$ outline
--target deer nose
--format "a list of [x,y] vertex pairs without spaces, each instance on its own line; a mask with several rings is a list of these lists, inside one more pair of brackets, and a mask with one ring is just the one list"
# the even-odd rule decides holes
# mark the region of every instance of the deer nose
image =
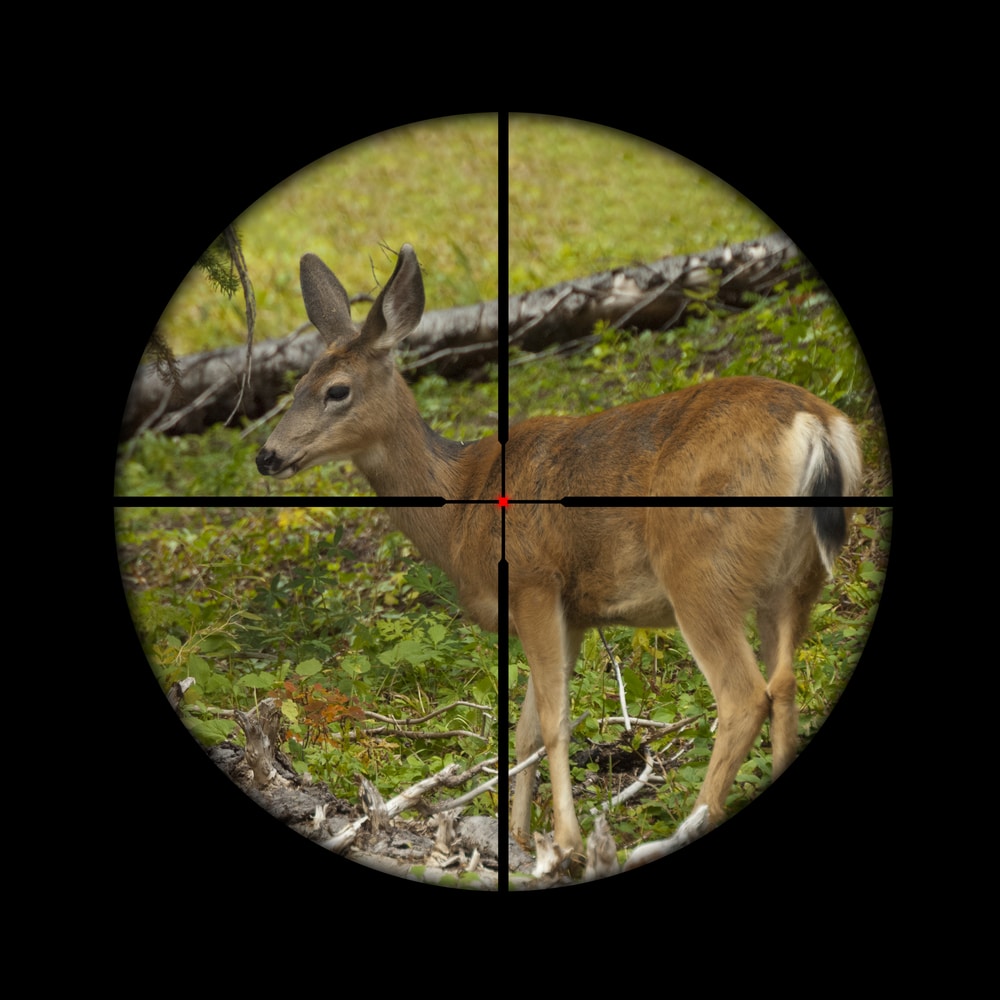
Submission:
[[275,450],[264,447],[258,453],[256,457],[256,465],[259,472],[263,475],[274,475],[280,470],[282,463]]

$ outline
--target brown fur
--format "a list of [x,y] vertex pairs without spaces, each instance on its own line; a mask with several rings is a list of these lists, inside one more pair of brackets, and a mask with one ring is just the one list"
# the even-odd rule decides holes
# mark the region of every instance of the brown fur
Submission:
[[[797,387],[762,378],[729,378],[580,418],[536,418],[511,428],[503,458],[496,436],[464,446],[439,437],[423,423],[406,383],[392,365],[391,349],[418,324],[424,295],[415,253],[407,244],[359,335],[350,322],[346,293],[317,257],[303,257],[302,283],[308,314],[331,346],[297,385],[294,402],[257,456],[261,473],[282,477],[334,458],[351,457],[380,496],[440,496],[450,500],[496,500],[504,468],[510,505],[506,515],[509,632],[520,637],[532,672],[516,735],[518,761],[544,744],[549,756],[556,842],[564,852],[582,853],[582,840],[573,805],[568,756],[570,714],[567,687],[586,628],[610,624],[679,628],[718,701],[717,737],[700,796],[713,823],[721,819],[728,790],[763,723],[770,714],[775,776],[795,757],[797,734],[793,656],[846,531],[847,509],[788,506],[787,497],[851,496],[859,486],[860,456],[852,426],[839,411]],[[488,630],[499,628],[497,574],[501,543],[499,507],[454,503],[438,508],[390,508],[393,522],[454,580],[467,613]],[[534,767],[519,774],[509,822],[516,837],[529,841]],[[567,497],[658,498],[661,505],[568,507],[532,502]],[[745,635],[745,618],[756,611],[766,682]],[[720,505],[666,506],[662,499],[719,497]],[[726,500],[775,497],[775,506],[726,506]]]

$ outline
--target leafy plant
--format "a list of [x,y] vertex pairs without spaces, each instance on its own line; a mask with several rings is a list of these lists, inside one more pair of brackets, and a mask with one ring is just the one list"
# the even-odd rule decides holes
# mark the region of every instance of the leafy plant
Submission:
[[[413,561],[410,544],[397,534],[376,540],[371,511],[322,508],[243,509],[139,508],[117,511],[120,556],[134,619],[149,660],[164,689],[186,678],[194,678],[184,697],[183,715],[195,737],[207,744],[241,737],[228,713],[248,708],[269,694],[280,699],[286,724],[284,748],[298,767],[338,787],[358,773],[377,774],[393,788],[427,775],[459,755],[468,763],[496,755],[496,638],[454,619],[454,604],[441,604],[453,591],[441,572]],[[451,706],[418,726],[387,725],[381,718],[391,713],[403,720]],[[436,734],[453,731],[468,735],[440,741]]]

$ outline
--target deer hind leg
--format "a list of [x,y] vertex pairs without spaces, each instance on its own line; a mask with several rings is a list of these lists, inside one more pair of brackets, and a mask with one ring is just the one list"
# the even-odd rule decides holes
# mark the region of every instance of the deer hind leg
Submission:
[[675,605],[679,627],[698,665],[709,684],[717,704],[717,732],[707,772],[694,807],[708,806],[710,825],[716,825],[724,818],[726,800],[739,769],[745,760],[768,715],[770,704],[765,682],[744,631],[742,614],[732,613],[719,617],[717,608],[700,610],[694,614]]
[[[516,733],[516,751],[519,762],[544,744],[548,755],[553,804],[555,842],[562,850],[571,854],[583,854],[582,837],[574,809],[569,761],[570,718],[568,685],[583,633],[566,627],[558,592],[533,590],[511,595],[511,615],[532,672]],[[522,844],[527,844],[530,834],[531,803],[536,768],[532,766],[517,774],[511,817],[511,831]]]
[[807,631],[811,610],[823,586],[826,571],[818,564],[797,584],[768,596],[757,609],[757,622],[761,645],[761,653],[768,675],[767,690],[771,703],[772,778],[779,777],[796,758],[798,741],[797,683],[794,668],[795,651]]

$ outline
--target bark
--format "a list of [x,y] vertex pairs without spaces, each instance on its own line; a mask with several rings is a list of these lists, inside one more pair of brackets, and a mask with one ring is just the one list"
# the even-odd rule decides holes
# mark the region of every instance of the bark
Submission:
[[[795,245],[781,233],[755,241],[608,271],[509,298],[505,346],[533,352],[588,337],[599,320],[626,330],[663,329],[681,322],[691,304],[709,299],[714,304],[737,309],[745,306],[747,293],[768,294],[779,281],[797,279],[806,267]],[[164,377],[150,364],[140,368],[133,383],[122,424],[122,441],[147,428],[177,434],[202,432],[207,426],[241,417],[256,419],[269,413],[287,390],[291,375],[303,374],[325,347],[317,332],[307,325],[282,338],[254,343],[250,352],[251,376],[244,388],[247,347],[222,349],[178,359],[176,383]],[[447,377],[477,377],[487,363],[501,361],[498,301],[427,313],[408,340],[402,368],[407,372],[434,372]]]

